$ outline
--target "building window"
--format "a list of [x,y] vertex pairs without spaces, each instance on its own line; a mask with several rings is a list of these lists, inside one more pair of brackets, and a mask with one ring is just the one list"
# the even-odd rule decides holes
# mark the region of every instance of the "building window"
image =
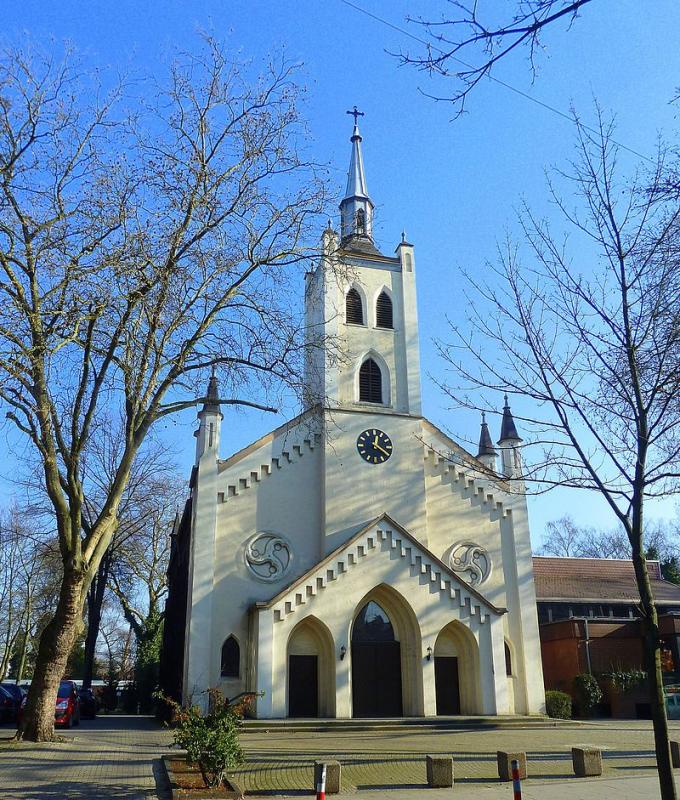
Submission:
[[382,376],[380,368],[373,359],[369,358],[361,365],[359,376],[359,400],[374,403],[383,403],[382,390]]
[[363,315],[363,310],[361,297],[358,291],[354,288],[350,288],[346,297],[346,322],[348,323],[362,325],[364,324]]
[[393,328],[393,311],[392,302],[387,293],[383,291],[378,297],[376,305],[376,326],[382,328]]
[[512,676],[512,667],[511,654],[509,646],[507,642],[504,642],[505,662],[505,668],[507,676]]
[[229,636],[223,644],[221,654],[221,677],[238,678],[240,673],[240,647],[234,636]]
[[364,235],[366,231],[365,216],[365,211],[362,209],[358,209],[356,216],[356,233],[359,235]]

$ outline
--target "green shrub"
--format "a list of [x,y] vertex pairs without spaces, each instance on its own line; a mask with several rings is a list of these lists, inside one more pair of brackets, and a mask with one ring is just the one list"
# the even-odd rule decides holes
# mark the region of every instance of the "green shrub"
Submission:
[[243,753],[239,743],[239,731],[241,724],[241,719],[237,710],[227,704],[218,690],[210,690],[209,712],[204,716],[198,707],[184,708],[173,702],[176,726],[174,736],[176,744],[187,751],[187,761],[198,765],[208,787],[221,786],[227,771],[243,763]]
[[626,669],[618,668],[602,674],[602,678],[609,680],[613,689],[617,690],[620,694],[625,694],[642,685],[647,680],[647,674],[644,670],[638,669]]
[[555,690],[550,690],[545,692],[546,702],[546,712],[550,718],[565,719],[571,719],[572,715],[572,699],[567,693]]
[[575,676],[574,683],[575,690],[579,699],[581,708],[586,715],[590,713],[595,706],[602,701],[603,695],[602,691],[596,679],[593,675],[586,673]]

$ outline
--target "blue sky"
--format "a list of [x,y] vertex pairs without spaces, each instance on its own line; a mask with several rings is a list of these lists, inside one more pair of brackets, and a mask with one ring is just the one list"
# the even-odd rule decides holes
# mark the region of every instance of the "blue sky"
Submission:
[[[225,40],[236,58],[260,61],[275,50],[302,64],[299,78],[306,85],[305,106],[315,157],[331,164],[340,200],[348,161],[351,120],[344,112],[355,104],[367,114],[361,121],[368,186],[377,208],[376,239],[387,254],[397,243],[403,228],[416,247],[425,415],[459,438],[477,438],[477,415],[448,411],[446,401],[427,375],[443,371],[431,340],[447,336],[445,317],[461,319],[465,311],[461,269],[483,276],[486,260],[493,260],[496,242],[515,227],[514,211],[523,197],[541,214],[552,215],[545,188],[545,169],[565,165],[573,153],[573,129],[568,121],[496,83],[483,80],[469,100],[467,115],[453,121],[450,105],[431,101],[424,93],[447,94],[447,84],[402,66],[386,52],[416,47],[405,35],[360,13],[338,0],[201,0],[62,2],[3,0],[3,41],[16,42],[28,37],[47,49],[69,39],[90,65],[123,72],[138,71],[162,77],[176,48],[192,49],[198,30],[206,30]],[[671,0],[594,0],[568,31],[566,25],[546,33],[537,77],[532,86],[524,52],[499,67],[497,78],[566,113],[572,104],[585,119],[593,118],[593,99],[617,116],[617,139],[640,153],[653,155],[658,132],[677,142],[679,104],[669,105],[680,83],[680,4]],[[613,525],[609,512],[597,498],[558,491],[530,500],[534,540],[539,541],[545,522],[569,512],[582,524]],[[279,417],[229,411],[223,437],[223,456],[244,445],[295,412],[291,406]],[[446,8],[443,1],[356,0],[356,4],[396,25],[418,33],[404,16]],[[193,458],[193,414],[169,422],[166,435],[176,449],[179,466],[187,472]],[[6,497],[12,492],[11,466],[0,472],[0,489]],[[670,500],[652,509],[652,515],[673,516],[674,504]],[[623,155],[624,167],[634,170],[636,157]],[[492,435],[496,438],[499,421],[492,420]]]

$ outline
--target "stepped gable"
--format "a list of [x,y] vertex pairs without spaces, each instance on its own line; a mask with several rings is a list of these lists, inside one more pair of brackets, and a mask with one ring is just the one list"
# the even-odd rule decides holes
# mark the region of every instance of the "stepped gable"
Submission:
[[[581,601],[616,601],[639,602],[640,597],[636,582],[632,560],[533,556],[533,567],[537,601],[562,601],[566,600]],[[649,560],[647,566],[654,597],[657,602],[680,604],[680,586],[670,583],[662,578],[659,561]]]
[[384,513],[365,526],[355,535],[269,601],[254,603],[256,609],[273,609],[275,622],[294,612],[297,607],[312,601],[314,596],[352,570],[354,566],[371,553],[381,550],[389,554],[397,551],[404,561],[405,566],[417,568],[416,576],[427,574],[431,583],[438,584],[440,592],[461,607],[467,607],[471,616],[478,615],[481,623],[486,622],[490,614],[497,616],[507,613],[507,609],[496,606],[477,590],[470,586],[426,548],[413,536],[385,513]]

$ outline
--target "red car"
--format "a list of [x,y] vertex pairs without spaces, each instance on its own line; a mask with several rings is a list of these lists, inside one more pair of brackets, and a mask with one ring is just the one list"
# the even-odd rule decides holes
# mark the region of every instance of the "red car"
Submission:
[[[62,680],[59,686],[55,710],[55,725],[62,725],[68,728],[72,726],[79,725],[81,716],[80,705],[80,700],[76,683],[68,680]],[[23,716],[28,694],[22,702],[17,721],[19,724]]]
[[69,728],[73,725],[79,725],[81,713],[80,710],[80,701],[77,684],[73,681],[63,680],[60,684],[57,697],[55,713],[55,725],[63,725]]

